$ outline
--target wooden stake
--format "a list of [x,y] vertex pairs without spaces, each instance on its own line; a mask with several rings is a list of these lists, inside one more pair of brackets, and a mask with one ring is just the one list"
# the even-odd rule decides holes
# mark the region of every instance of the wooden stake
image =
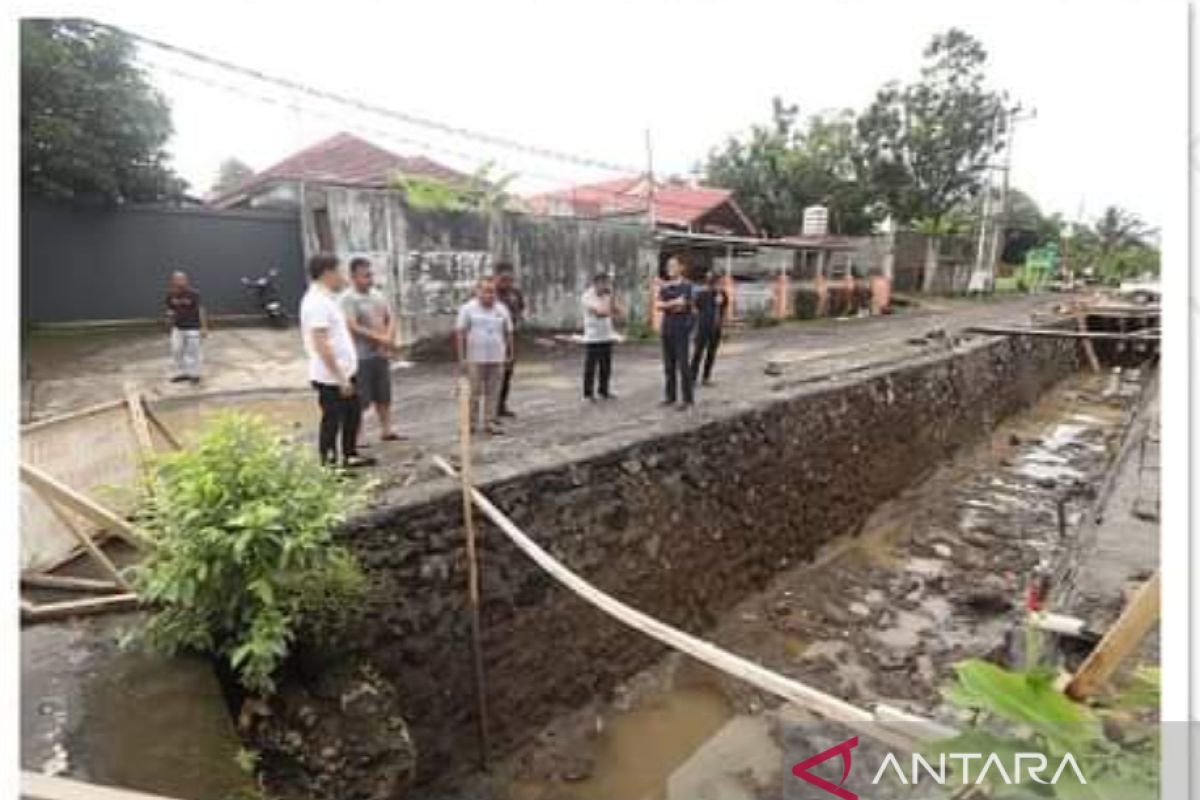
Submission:
[[[1099,372],[1101,368],[1100,363],[1095,351],[1091,338],[1086,338],[1082,342],[1084,352],[1090,367],[1093,372]],[[1082,334],[1088,334],[1086,319],[1084,315],[1080,314],[1076,316],[1076,320],[1078,331]]]
[[34,491],[50,509],[57,519],[78,542],[96,564],[122,589],[129,591],[131,587],[114,564],[91,537],[77,525],[64,508],[60,507],[53,496],[49,496],[41,487],[33,486]]
[[98,524],[135,547],[143,547],[150,544],[150,540],[125,519],[49,475],[40,469],[27,463],[20,463],[19,468],[20,479],[40,493],[44,497],[60,503],[65,507]]
[[174,450],[178,450],[182,449],[182,445],[180,441],[166,425],[154,410],[145,403],[145,399],[143,397],[143,406],[145,415],[147,419],[167,443]]
[[139,452],[139,457],[145,461],[154,454],[154,447],[141,395],[133,383],[125,383],[124,388],[125,401]]
[[1157,622],[1160,614],[1160,574],[1157,570],[1152,577],[1144,583],[1067,685],[1065,691],[1072,699],[1083,700],[1101,690],[1116,669],[1137,647]]
[[478,715],[480,758],[480,767],[486,772],[489,768],[489,735],[481,635],[479,575],[475,528],[473,518],[471,435],[472,410],[470,381],[464,376],[458,383],[459,402],[460,471],[468,569],[468,600],[471,628],[474,676]]
[[131,593],[126,593],[108,596],[46,604],[34,605],[30,608],[22,607],[22,618],[30,622],[40,622],[65,618],[73,616],[90,615],[114,611],[130,610],[138,606],[138,595]]
[[100,580],[71,576],[61,576],[37,573],[26,573],[21,575],[20,581],[22,585],[31,587],[67,591],[101,592],[105,593],[119,591],[126,588],[113,581]]

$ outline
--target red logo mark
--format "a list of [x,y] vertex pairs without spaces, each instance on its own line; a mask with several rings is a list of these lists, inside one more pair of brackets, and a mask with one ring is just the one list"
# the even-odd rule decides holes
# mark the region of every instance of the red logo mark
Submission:
[[[852,762],[851,750],[858,745],[858,737],[855,736],[807,759],[795,765],[792,770],[795,776],[843,800],[858,800],[858,795],[846,789],[842,786],[849,775]],[[810,773],[809,769],[834,757],[836,755],[841,755],[844,767],[843,776],[837,785]]]

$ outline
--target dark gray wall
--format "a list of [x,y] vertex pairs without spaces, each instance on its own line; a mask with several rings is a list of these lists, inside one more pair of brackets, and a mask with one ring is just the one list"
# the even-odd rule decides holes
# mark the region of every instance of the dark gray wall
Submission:
[[22,209],[22,311],[25,323],[159,318],[168,275],[175,269],[187,270],[211,314],[240,314],[257,312],[252,299],[240,282],[242,276],[257,277],[273,266],[280,271],[279,287],[290,314],[295,311],[305,285],[298,215],[191,208],[145,208],[85,209],[26,200]]

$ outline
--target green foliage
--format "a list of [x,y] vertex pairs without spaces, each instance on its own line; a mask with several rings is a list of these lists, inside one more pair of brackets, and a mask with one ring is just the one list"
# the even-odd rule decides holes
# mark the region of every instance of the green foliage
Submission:
[[723,148],[710,153],[706,167],[706,181],[732,190],[739,205],[771,237],[800,234],[804,207],[823,203],[830,211],[830,231],[847,235],[869,233],[876,219],[858,157],[854,115],[850,110],[827,116],[816,115],[809,118],[803,128],[797,125],[798,108],[773,100],[772,121],[767,125],[755,125],[747,137],[729,139]]
[[988,163],[1003,147],[1007,116],[1006,97],[984,87],[984,67],[988,55],[979,41],[961,30],[953,29],[934,37],[924,53],[926,61],[918,81],[905,85],[891,83],[882,88],[856,125],[871,186],[894,219],[902,225],[926,218],[936,224],[953,209],[977,195]]
[[160,200],[180,195],[186,185],[170,170],[165,145],[172,132],[169,106],[134,63],[134,45],[126,36],[82,19],[26,19],[21,21],[20,81],[21,178],[23,191],[56,200],[95,196],[111,202]]
[[1003,763],[1012,764],[1015,753],[1043,753],[1054,768],[1065,754],[1072,754],[1087,782],[1081,784],[1070,769],[1063,772],[1057,784],[1022,785],[1023,794],[1017,794],[1017,787],[1005,784],[998,772],[988,774],[989,785],[996,797],[1029,796],[1029,791],[1064,800],[1139,800],[1157,797],[1159,761],[1158,733],[1153,721],[1138,718],[1136,711],[1147,717],[1158,702],[1157,671],[1140,671],[1130,689],[1113,704],[1121,713],[1093,710],[1071,700],[1055,688],[1053,672],[1036,667],[1023,671],[1009,670],[981,660],[967,660],[956,665],[956,682],[947,690],[947,698],[956,706],[975,712],[977,725],[950,739],[936,743],[930,755],[957,753],[997,753]]
[[227,660],[246,689],[267,694],[274,689],[274,675],[300,629],[326,635],[364,589],[364,580],[349,552],[333,541],[333,531],[360,495],[347,489],[337,474],[321,466],[308,449],[287,441],[261,417],[233,412],[217,417],[194,446],[162,458],[155,473],[154,492],[143,503],[142,523],[157,544],[137,570],[136,588],[154,610],[142,633],[149,646],[169,654],[184,649],[206,652]]
[[504,210],[512,198],[507,188],[518,176],[513,172],[497,178],[491,176],[495,163],[489,162],[482,166],[464,182],[445,181],[430,177],[398,174],[393,178],[393,187],[404,192],[406,201],[411,208],[426,211],[475,211],[483,213],[496,213]]

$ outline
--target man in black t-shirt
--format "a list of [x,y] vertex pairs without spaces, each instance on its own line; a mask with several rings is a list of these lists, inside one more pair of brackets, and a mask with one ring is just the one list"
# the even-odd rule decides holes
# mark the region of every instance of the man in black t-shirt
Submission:
[[202,304],[200,294],[192,288],[187,275],[181,271],[176,271],[171,276],[165,303],[167,320],[171,326],[171,352],[174,370],[171,382],[189,381],[194,384],[199,383],[202,363],[202,338],[206,337],[208,330],[207,317]]

